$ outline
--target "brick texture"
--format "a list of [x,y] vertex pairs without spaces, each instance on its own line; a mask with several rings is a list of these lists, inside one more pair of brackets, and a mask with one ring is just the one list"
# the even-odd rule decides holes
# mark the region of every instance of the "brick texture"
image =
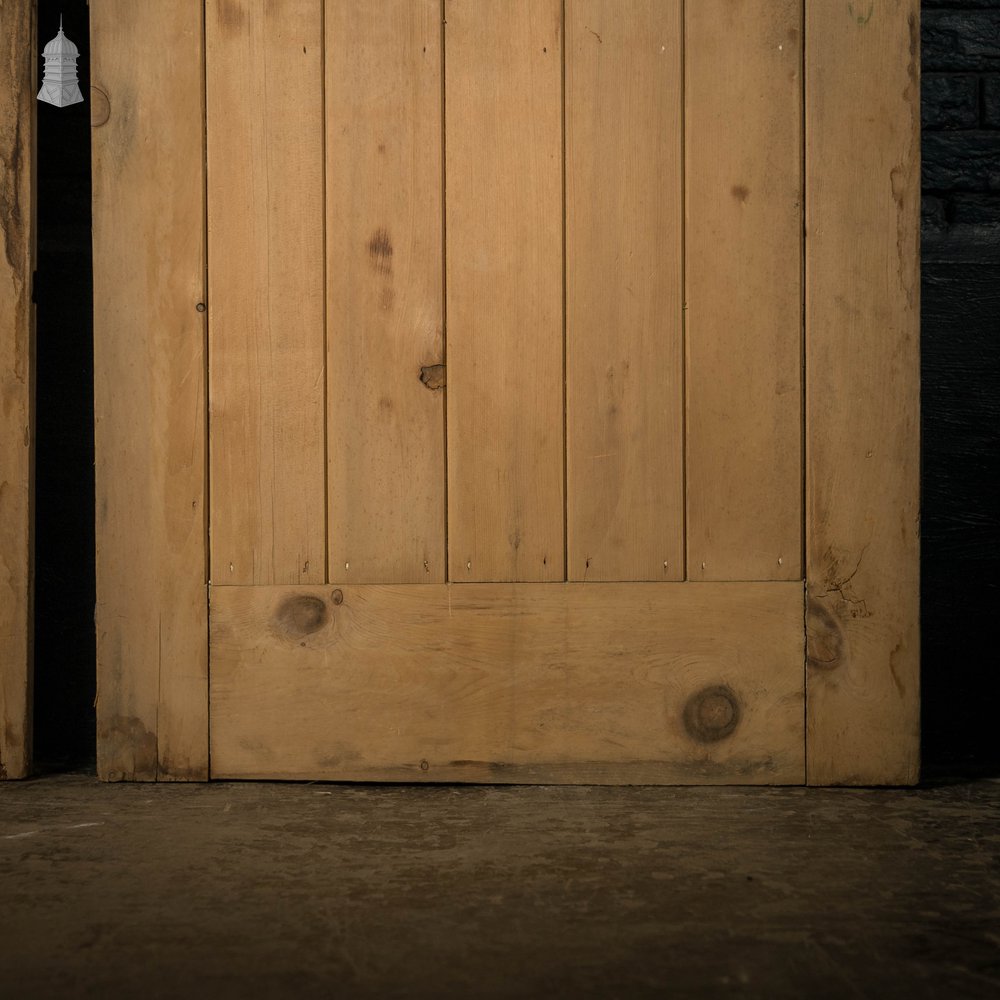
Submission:
[[1000,29],[1000,0],[924,0],[921,13],[922,103],[923,236],[926,241],[946,234],[957,225],[973,238],[977,230],[984,241],[994,245],[1000,237]]
[[1000,0],[924,0],[922,7],[922,151],[923,155],[921,337],[922,363],[922,688],[925,761],[949,761],[960,768],[977,759],[1000,770],[994,713],[1000,693],[1000,674],[984,670],[960,637],[975,634],[980,622],[992,620],[1000,603],[1000,512],[995,484],[1000,481],[1000,109]]

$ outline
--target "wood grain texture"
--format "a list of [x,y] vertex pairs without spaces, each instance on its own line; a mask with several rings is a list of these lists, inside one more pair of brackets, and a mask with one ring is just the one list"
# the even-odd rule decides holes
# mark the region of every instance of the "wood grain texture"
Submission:
[[455,581],[564,579],[562,163],[562,7],[559,0],[446,0],[447,366],[449,579]]
[[682,112],[681,5],[677,0],[571,0],[566,6],[566,243],[567,499],[568,575],[573,580],[678,580],[684,577],[682,297]]
[[208,0],[206,11],[208,151],[211,525],[211,576],[217,584],[322,582],[326,577],[324,254],[322,11],[321,0]]
[[443,363],[441,6],[439,0],[339,0],[326,6],[327,221],[329,515],[330,566],[333,577],[357,583],[443,582],[445,578],[444,388],[429,380],[428,371]]
[[802,0],[699,0],[686,6],[686,93],[687,543],[688,579],[802,579],[802,513],[801,235],[802,229]]
[[812,784],[905,784],[917,781],[919,769],[919,199],[919,6],[916,0],[887,0],[862,11],[835,4],[807,4],[806,156],[807,160],[807,572],[809,597],[808,778]]
[[212,762],[214,777],[432,781],[674,783],[802,783],[804,776],[803,705],[803,589],[801,584],[593,584],[494,584],[313,588],[215,588],[212,593]]
[[[92,133],[93,179],[97,557],[98,771],[103,779],[204,779],[208,769],[205,460],[205,323],[196,307],[205,294],[202,5],[195,0],[165,4],[136,4],[129,0],[95,0],[90,4],[93,84],[109,96],[110,118]],[[135,60],[152,38],[169,59]]]
[[35,254],[34,179],[34,122],[36,30],[35,4],[17,0],[0,0],[0,236],[4,245],[0,261],[0,477],[0,779],[26,777],[31,767],[32,615],[33,594],[32,563],[34,352],[34,312],[31,285]]

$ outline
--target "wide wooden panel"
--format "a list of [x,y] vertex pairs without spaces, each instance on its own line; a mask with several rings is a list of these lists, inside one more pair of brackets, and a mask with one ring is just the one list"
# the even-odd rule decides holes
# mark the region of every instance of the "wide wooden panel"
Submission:
[[445,506],[442,252],[441,7],[439,0],[337,0],[327,5],[326,39],[329,440],[329,544],[332,576],[354,582],[439,582],[445,579]]
[[324,254],[322,0],[208,0],[206,10],[208,147],[211,533],[211,574],[216,584],[321,582],[326,578]]
[[426,587],[220,588],[212,593],[212,763],[214,776],[402,780],[670,783],[801,783],[804,776],[803,713],[803,590],[801,584],[500,584],[432,585]]
[[808,582],[810,599],[808,697],[809,782],[819,784],[915,783],[919,767],[919,290],[918,234],[920,193],[919,146],[919,6],[916,0],[890,0],[872,5],[807,4],[807,272]]
[[[139,5],[130,0],[91,0],[92,83],[109,98],[110,117],[92,132],[93,180],[97,556],[98,772],[105,779],[206,778],[208,766],[205,460],[205,321],[198,307],[205,297],[204,141],[202,7],[197,0]],[[152,42],[170,58],[136,59]]]
[[36,91],[35,4],[3,0],[0,4],[0,226],[5,252],[0,258],[0,443],[0,779],[26,777],[31,765],[33,412],[34,346],[34,314],[31,285],[34,262],[34,103]]
[[802,226],[802,0],[698,0],[686,6],[686,111],[687,527],[688,578],[695,580],[802,579],[802,514],[801,234]]
[[566,6],[566,300],[568,575],[573,580],[678,580],[684,577],[684,537],[682,348],[681,7],[679,0],[571,0]]
[[561,0],[446,0],[447,368],[449,578],[454,581],[564,579],[564,540],[562,177]]

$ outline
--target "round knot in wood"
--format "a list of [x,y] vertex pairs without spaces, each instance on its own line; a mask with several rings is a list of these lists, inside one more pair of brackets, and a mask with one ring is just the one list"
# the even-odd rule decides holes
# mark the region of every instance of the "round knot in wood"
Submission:
[[275,622],[281,631],[292,637],[301,637],[317,631],[326,623],[328,616],[327,606],[321,598],[311,595],[294,595],[285,599],[279,607],[275,615]]
[[686,703],[683,714],[684,726],[690,736],[698,742],[707,743],[717,742],[729,736],[738,727],[741,717],[740,701],[730,687],[723,685],[716,685],[707,687],[693,694]]

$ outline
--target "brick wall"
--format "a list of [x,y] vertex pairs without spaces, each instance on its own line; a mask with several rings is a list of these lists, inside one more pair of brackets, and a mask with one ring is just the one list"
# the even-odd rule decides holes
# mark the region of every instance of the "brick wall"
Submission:
[[922,89],[924,229],[939,230],[953,224],[1000,225],[1000,4],[995,0],[925,0],[922,6]]
[[1000,0],[923,0],[922,15],[923,224],[922,229],[922,608],[924,752],[930,771],[1000,773],[995,707],[1000,696],[1000,676],[988,638],[1000,604],[1000,369]]

